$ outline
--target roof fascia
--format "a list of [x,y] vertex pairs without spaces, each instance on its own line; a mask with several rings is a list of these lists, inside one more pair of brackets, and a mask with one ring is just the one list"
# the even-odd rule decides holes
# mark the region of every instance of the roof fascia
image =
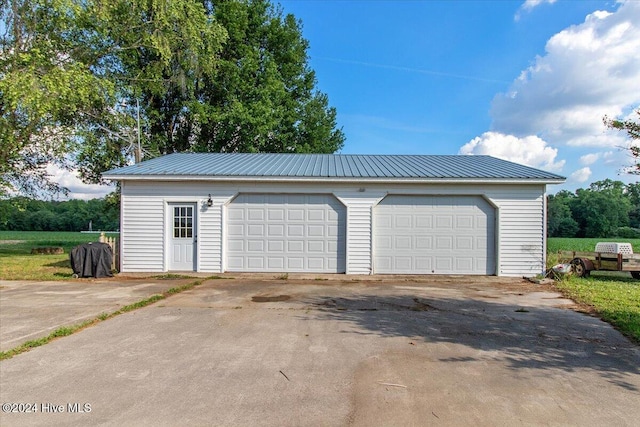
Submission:
[[423,184],[427,183],[438,184],[558,184],[565,182],[564,178],[553,179],[533,178],[529,179],[525,178],[398,178],[346,177],[341,178],[327,177],[263,177],[237,176],[212,176],[190,175],[115,175],[104,176],[105,179],[123,181],[191,181],[246,182],[272,182],[276,183],[289,182],[310,182],[337,183],[378,184],[382,183]]

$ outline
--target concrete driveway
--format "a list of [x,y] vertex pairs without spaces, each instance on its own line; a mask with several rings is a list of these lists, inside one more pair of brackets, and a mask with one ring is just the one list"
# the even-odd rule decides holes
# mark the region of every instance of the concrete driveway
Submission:
[[572,303],[543,288],[518,280],[460,278],[419,280],[345,281],[327,280],[215,280],[142,309],[119,316],[0,363],[0,402],[26,404],[37,413],[1,413],[0,425],[285,425],[289,426],[510,425],[637,425],[640,415],[640,350],[607,324],[565,308]]

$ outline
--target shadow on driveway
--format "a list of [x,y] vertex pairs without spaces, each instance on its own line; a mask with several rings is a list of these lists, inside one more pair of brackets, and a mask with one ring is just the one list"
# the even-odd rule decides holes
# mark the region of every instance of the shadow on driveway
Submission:
[[[554,368],[569,372],[585,369],[596,371],[610,382],[631,391],[639,391],[638,385],[627,382],[628,374],[640,374],[639,358],[640,350],[609,325],[593,317],[551,307],[541,307],[505,304],[469,298],[463,299],[441,297],[425,298],[410,295],[384,296],[364,295],[356,297],[341,298],[331,297],[317,297],[307,301],[319,310],[321,317],[352,323],[358,327],[342,333],[371,334],[390,337],[405,337],[430,343],[449,343],[463,345],[480,351],[481,357],[502,361],[508,369],[517,370],[524,368],[539,370]],[[465,356],[463,360],[457,357],[439,360],[445,362],[479,361],[478,357]]]

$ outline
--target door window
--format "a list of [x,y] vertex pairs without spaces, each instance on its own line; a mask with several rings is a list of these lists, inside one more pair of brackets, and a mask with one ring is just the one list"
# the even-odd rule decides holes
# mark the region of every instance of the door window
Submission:
[[193,234],[193,207],[186,207],[174,207],[173,214],[174,221],[173,224],[173,234],[174,238],[192,238]]

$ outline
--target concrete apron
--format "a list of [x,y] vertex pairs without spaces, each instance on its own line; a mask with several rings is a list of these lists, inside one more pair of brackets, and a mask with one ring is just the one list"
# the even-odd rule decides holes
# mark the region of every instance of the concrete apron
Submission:
[[94,318],[103,313],[111,313],[125,306],[148,298],[155,294],[161,294],[170,288],[194,281],[195,280],[152,280],[140,278],[136,280],[99,279],[95,280],[79,280],[66,282],[0,281],[0,351],[6,351],[29,341],[47,336],[58,328],[72,326]]
[[[479,283],[471,277],[446,281],[366,281],[217,280],[98,325],[0,363],[0,401],[5,402],[32,402],[40,404],[38,414],[3,413],[1,425],[40,425],[362,425],[635,425],[640,417],[640,356],[638,349],[605,322],[562,308],[572,303],[545,289],[519,282]],[[89,404],[90,412],[70,412],[74,404]],[[57,405],[65,407],[63,414],[50,412]]]

